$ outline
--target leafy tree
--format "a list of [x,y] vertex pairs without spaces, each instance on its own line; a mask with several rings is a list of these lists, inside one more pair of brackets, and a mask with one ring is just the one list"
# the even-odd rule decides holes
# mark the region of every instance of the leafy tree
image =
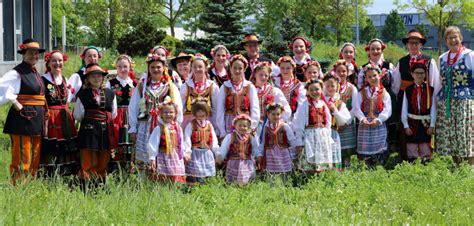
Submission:
[[396,0],[395,3],[400,9],[414,8],[419,12],[424,13],[426,18],[430,23],[433,26],[437,28],[438,37],[437,44],[438,50],[438,54],[441,54],[444,38],[444,33],[447,27],[451,25],[461,24],[461,21],[465,21],[468,27],[472,27],[474,24],[474,14],[473,16],[474,2],[471,0],[438,0],[437,4],[433,4],[429,3],[425,0],[413,0],[408,3],[404,4],[400,3],[400,1]]
[[85,41],[83,37],[85,36],[84,32],[79,29],[82,22],[82,18],[80,17],[71,0],[54,0],[51,2],[52,20],[52,37],[57,40],[60,45],[62,37],[62,17],[66,15],[66,44],[73,45],[80,45]]
[[164,8],[164,10],[156,11],[160,14],[166,19],[170,29],[171,35],[171,36],[175,37],[175,27],[179,20],[183,15],[190,7],[192,5],[188,5],[193,1],[181,0],[158,0],[157,3]]
[[416,29],[422,33],[427,39],[429,37],[427,37],[429,34],[429,28],[423,24],[418,24],[415,26],[415,30]]
[[374,25],[372,21],[369,17],[366,17],[364,25],[360,31],[360,39],[364,44],[364,42],[366,43],[370,41],[371,39],[376,38],[379,36],[379,32],[378,31]]
[[385,20],[385,24],[381,31],[382,37],[386,42],[390,41],[394,42],[398,41],[405,36],[406,32],[406,28],[404,22],[400,16],[398,14],[397,10],[392,10]]

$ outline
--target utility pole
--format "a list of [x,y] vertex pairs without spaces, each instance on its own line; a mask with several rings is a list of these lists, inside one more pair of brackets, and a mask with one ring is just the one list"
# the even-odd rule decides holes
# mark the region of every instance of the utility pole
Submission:
[[359,15],[358,4],[358,0],[356,0],[356,44],[358,45],[360,44],[359,29],[360,31],[359,24]]

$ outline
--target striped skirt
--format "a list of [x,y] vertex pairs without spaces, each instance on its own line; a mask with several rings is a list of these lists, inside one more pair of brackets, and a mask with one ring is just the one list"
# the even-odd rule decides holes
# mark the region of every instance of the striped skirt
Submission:
[[144,162],[148,162],[149,158],[148,159],[147,145],[149,140],[150,134],[149,123],[146,121],[139,121],[138,129],[136,137],[135,156],[135,160]]
[[172,176],[183,176],[185,175],[185,171],[184,160],[180,158],[176,150],[171,150],[171,153],[167,154],[162,152],[159,152],[156,157],[156,172],[158,175],[163,174],[161,175]]
[[[357,140],[357,154],[370,155],[377,154],[387,150],[387,128],[385,123],[382,124],[373,128],[368,127],[362,124],[359,124]],[[370,122],[373,120],[371,119],[368,121]]]
[[253,160],[228,160],[226,170],[226,181],[229,183],[235,183],[240,185],[244,185],[249,183],[251,179],[255,178],[255,166]]
[[198,177],[208,177],[215,176],[216,172],[214,155],[212,151],[208,149],[202,149],[194,148],[193,147],[190,161],[187,163],[186,168],[186,174],[187,176]]
[[339,136],[340,136],[341,150],[344,152],[345,149],[355,149],[357,145],[357,140],[356,125],[355,121],[352,121],[352,123],[346,127],[342,127],[344,128],[338,130]]
[[331,146],[332,152],[333,165],[335,168],[338,171],[342,169],[342,163],[341,150],[341,146],[340,137],[338,133],[335,129],[331,129],[331,137],[333,140],[334,141]]
[[266,167],[266,172],[277,173],[290,172],[292,169],[292,162],[290,154],[290,149],[288,148],[284,148],[276,147],[276,146],[266,151],[265,155]]

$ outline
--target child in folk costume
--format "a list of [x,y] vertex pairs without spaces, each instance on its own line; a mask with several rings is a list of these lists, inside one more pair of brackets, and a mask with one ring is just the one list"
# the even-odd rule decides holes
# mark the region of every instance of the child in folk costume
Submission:
[[317,79],[321,79],[323,75],[321,71],[321,67],[319,63],[316,61],[309,61],[304,67],[304,78],[305,78],[304,82],[308,82],[308,81]]
[[170,60],[170,65],[172,69],[176,71],[181,79],[181,83],[185,83],[191,76],[191,61],[192,55],[189,55],[183,52],[180,52],[176,57]]
[[182,104],[178,88],[174,85],[169,76],[167,77],[165,63],[161,57],[153,54],[149,54],[146,60],[148,67],[146,77],[142,79],[138,86],[133,91],[128,110],[130,128],[128,132],[130,133],[130,140],[135,142],[135,164],[141,175],[143,178],[146,169],[148,168],[148,162],[147,145],[150,134],[157,125],[159,116],[158,111],[159,104],[163,102],[166,96],[170,96],[178,107],[177,116],[177,121],[178,123],[182,122]]
[[[333,159],[331,131],[331,114],[330,110],[322,99],[324,98],[323,89],[323,80],[312,80],[306,83],[305,87],[307,91],[307,100],[301,105],[299,105],[292,122],[292,127],[295,133],[297,140],[297,144],[296,151],[299,156],[299,168],[305,172],[310,173],[320,172],[326,169],[332,168],[333,163]],[[304,151],[301,155],[301,153],[304,147]]]
[[[347,66],[348,70],[347,75],[348,73],[347,79],[350,83],[355,84],[357,84],[357,78],[359,71],[358,65],[357,65],[355,60],[356,48],[354,44],[350,43],[344,43],[340,51],[339,55],[339,59],[345,61],[345,65]],[[336,75],[336,68],[332,68],[334,69],[331,72],[331,74]]]
[[46,51],[40,47],[38,42],[32,39],[26,39],[20,44],[17,53],[22,55],[23,61],[5,74],[0,79],[0,105],[11,103],[12,105],[8,113],[5,123],[3,132],[10,135],[11,141],[12,157],[9,169],[13,184],[23,175],[35,176],[38,169],[40,160],[41,136],[45,134],[44,126],[46,111],[45,87],[40,75],[36,70],[35,66],[39,59],[40,54]]
[[251,121],[250,129],[254,130],[257,128],[260,117],[260,112],[257,92],[255,87],[252,83],[245,79],[244,73],[248,65],[247,60],[241,55],[235,55],[230,59],[231,75],[231,79],[223,83],[223,84],[220,88],[217,105],[217,124],[220,137],[222,138],[233,131],[233,127],[232,122],[235,117],[240,114],[248,114]]
[[358,128],[357,145],[358,158],[365,161],[367,165],[372,167],[378,164],[384,164],[388,155],[386,137],[387,139],[387,129],[385,125],[386,120],[389,118],[392,112],[390,96],[381,83],[381,76],[382,72],[380,68],[371,64],[369,64],[364,68],[365,78],[368,83],[368,85],[360,90],[353,106],[355,116],[359,119],[360,123]]
[[189,153],[184,154],[183,135],[182,130],[176,120],[178,110],[178,106],[173,103],[171,98],[167,96],[164,101],[159,107],[159,116],[156,127],[154,128],[147,145],[148,147],[148,157],[151,164],[151,174],[149,175],[150,179],[166,182],[179,183],[183,184],[186,183],[185,174],[185,167],[184,162],[190,159]]
[[81,122],[77,140],[77,146],[80,150],[81,166],[79,173],[79,177],[83,180],[87,181],[91,180],[105,181],[106,171],[110,158],[110,154],[112,149],[117,147],[117,138],[115,137],[113,121],[117,113],[117,102],[114,91],[104,87],[104,79],[107,73],[96,64],[91,64],[86,67],[85,75],[86,77],[83,88],[77,95],[77,99],[74,108],[73,114],[75,119]]
[[259,146],[257,138],[253,136],[251,126],[252,120],[245,114],[239,114],[233,120],[233,125],[236,129],[231,133],[226,135],[226,136],[222,142],[220,154],[217,155],[217,162],[220,163],[225,159],[227,160],[226,171],[226,181],[229,183],[235,183],[239,185],[247,185],[255,176],[256,169],[254,161],[257,157],[257,163],[262,162],[262,153],[259,153]]
[[429,85],[429,80],[427,76],[428,69],[424,60],[420,60],[411,63],[410,67],[412,76],[414,79],[414,83],[406,88],[403,99],[401,119],[407,136],[407,153],[409,161],[413,161],[418,158],[426,159],[430,159],[432,154],[431,141],[431,135],[433,134],[436,120],[436,104],[432,95],[434,88]]
[[41,165],[46,169],[46,174],[51,176],[56,172],[65,176],[77,174],[78,150],[76,147],[75,142],[77,135],[77,130],[71,113],[68,107],[68,101],[71,94],[70,90],[65,78],[62,73],[64,62],[67,61],[67,55],[57,50],[45,54],[46,72],[43,76],[43,82],[45,86],[45,96],[48,106],[48,115],[47,126],[48,130],[42,140],[41,157]]
[[[395,109],[397,105],[397,100],[396,96],[399,90],[399,85],[397,85],[392,74],[395,68],[393,64],[385,61],[383,53],[384,49],[387,47],[379,38],[370,40],[365,49],[368,53],[369,59],[368,63],[364,64],[361,68],[365,68],[368,64],[375,65],[381,70],[381,78],[380,76],[381,83],[384,87],[386,92],[390,95],[391,104],[391,108]],[[400,119],[398,114],[392,114],[386,122],[387,126],[387,141],[391,150],[395,150],[398,149],[398,145],[397,132],[398,123]],[[364,77],[365,73],[363,70],[360,70],[358,77],[358,88],[361,89],[368,84]]]
[[170,52],[166,47],[159,45],[158,45],[149,51],[149,54],[155,55],[165,62],[165,67],[166,67],[165,72],[171,79],[174,84],[178,89],[180,88],[182,84],[182,80],[180,76],[174,71],[171,68],[167,67],[168,65],[166,63],[167,58],[170,56]]
[[207,102],[211,110],[210,119],[213,124],[216,124],[217,106],[217,101],[219,93],[219,88],[213,81],[209,79],[207,68],[208,60],[204,55],[198,53],[192,57],[191,68],[192,66],[192,73],[191,78],[186,81],[182,86],[180,90],[181,94],[182,102],[184,106],[183,113],[183,121],[180,126],[184,129],[188,124],[194,117],[192,113],[192,103],[198,98],[204,98]]
[[284,112],[284,106],[278,103],[272,103],[266,106],[266,112],[268,120],[268,123],[264,126],[261,138],[262,141],[260,145],[260,153],[263,153],[263,161],[262,166],[268,173],[288,173],[292,171],[292,161],[291,154],[292,150],[290,147],[296,147],[296,138],[290,126],[281,119]]
[[137,84],[133,70],[134,63],[130,56],[126,55],[120,55],[115,62],[115,66],[117,69],[117,76],[106,83],[106,87],[114,91],[117,99],[118,108],[117,111],[117,116],[114,120],[114,131],[117,138],[119,147],[113,151],[110,170],[116,170],[122,168],[126,168],[129,170],[131,162],[133,162],[133,143],[130,141],[128,133],[129,126],[128,113],[128,108],[133,91]]
[[186,169],[187,181],[191,183],[199,182],[200,183],[204,183],[204,178],[215,176],[216,171],[215,164],[214,154],[219,152],[218,140],[212,123],[208,120],[211,110],[206,99],[201,98],[197,98],[192,105],[192,113],[194,118],[186,127],[184,133],[184,141],[186,150],[185,152],[189,154],[190,152],[190,159],[186,164]]
[[75,97],[83,86],[85,78],[85,74],[86,66],[91,64],[95,64],[98,63],[99,59],[103,57],[101,53],[97,47],[90,45],[92,46],[87,46],[80,55],[81,60],[82,64],[80,69],[75,73],[70,76],[67,82],[71,87],[71,93],[72,95],[70,99],[71,101],[75,101]]
[[304,88],[304,84],[294,77],[293,72],[296,66],[296,65],[290,56],[284,56],[278,60],[277,64],[280,68],[281,75],[273,77],[274,82],[275,86],[281,89],[287,100],[290,106],[292,117],[296,111],[299,105],[303,104],[305,100],[306,91]]
[[211,55],[213,58],[213,62],[210,68],[209,69],[208,74],[210,75],[210,79],[214,81],[218,86],[219,87],[226,81],[230,79],[229,64],[228,60],[229,60],[231,55],[230,54],[229,50],[223,45],[216,45],[211,51]]
[[340,100],[345,103],[346,107],[350,111],[351,119],[346,125],[338,126],[338,132],[340,137],[341,143],[341,151],[343,167],[350,167],[350,159],[352,155],[356,154],[357,140],[356,124],[354,114],[354,109],[353,105],[358,93],[357,87],[348,81],[348,76],[350,65],[344,60],[338,60],[334,66],[335,76],[339,81],[339,90]]
[[341,99],[339,93],[339,84],[337,79],[331,74],[327,74],[324,79],[324,85],[325,99],[328,106],[330,110],[332,115],[331,124],[331,136],[334,142],[332,144],[333,160],[334,166],[338,171],[342,171],[341,143],[341,139],[338,132],[339,128],[349,123],[351,119],[351,115],[345,104]]
[[265,109],[269,104],[276,103],[280,104],[284,109],[282,113],[282,120],[287,123],[290,118],[291,114],[291,109],[284,95],[280,89],[273,86],[270,82],[271,71],[272,71],[270,63],[266,62],[260,62],[254,69],[253,74],[250,80],[254,83],[257,90],[259,102],[260,112],[260,119],[256,134],[260,136],[263,127],[267,119],[265,113]]

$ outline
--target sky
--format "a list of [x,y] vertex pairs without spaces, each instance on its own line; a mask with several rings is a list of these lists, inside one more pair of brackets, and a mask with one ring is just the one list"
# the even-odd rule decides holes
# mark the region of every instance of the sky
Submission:
[[[410,9],[405,11],[401,11],[397,9],[397,7],[393,4],[393,0],[373,0],[373,4],[369,7],[366,8],[368,12],[368,14],[389,14],[391,10],[396,9],[401,13],[412,13],[416,12],[416,10]],[[409,0],[400,0],[401,3],[407,3],[412,2]],[[435,2],[437,1],[435,0],[427,0],[428,3]]]

